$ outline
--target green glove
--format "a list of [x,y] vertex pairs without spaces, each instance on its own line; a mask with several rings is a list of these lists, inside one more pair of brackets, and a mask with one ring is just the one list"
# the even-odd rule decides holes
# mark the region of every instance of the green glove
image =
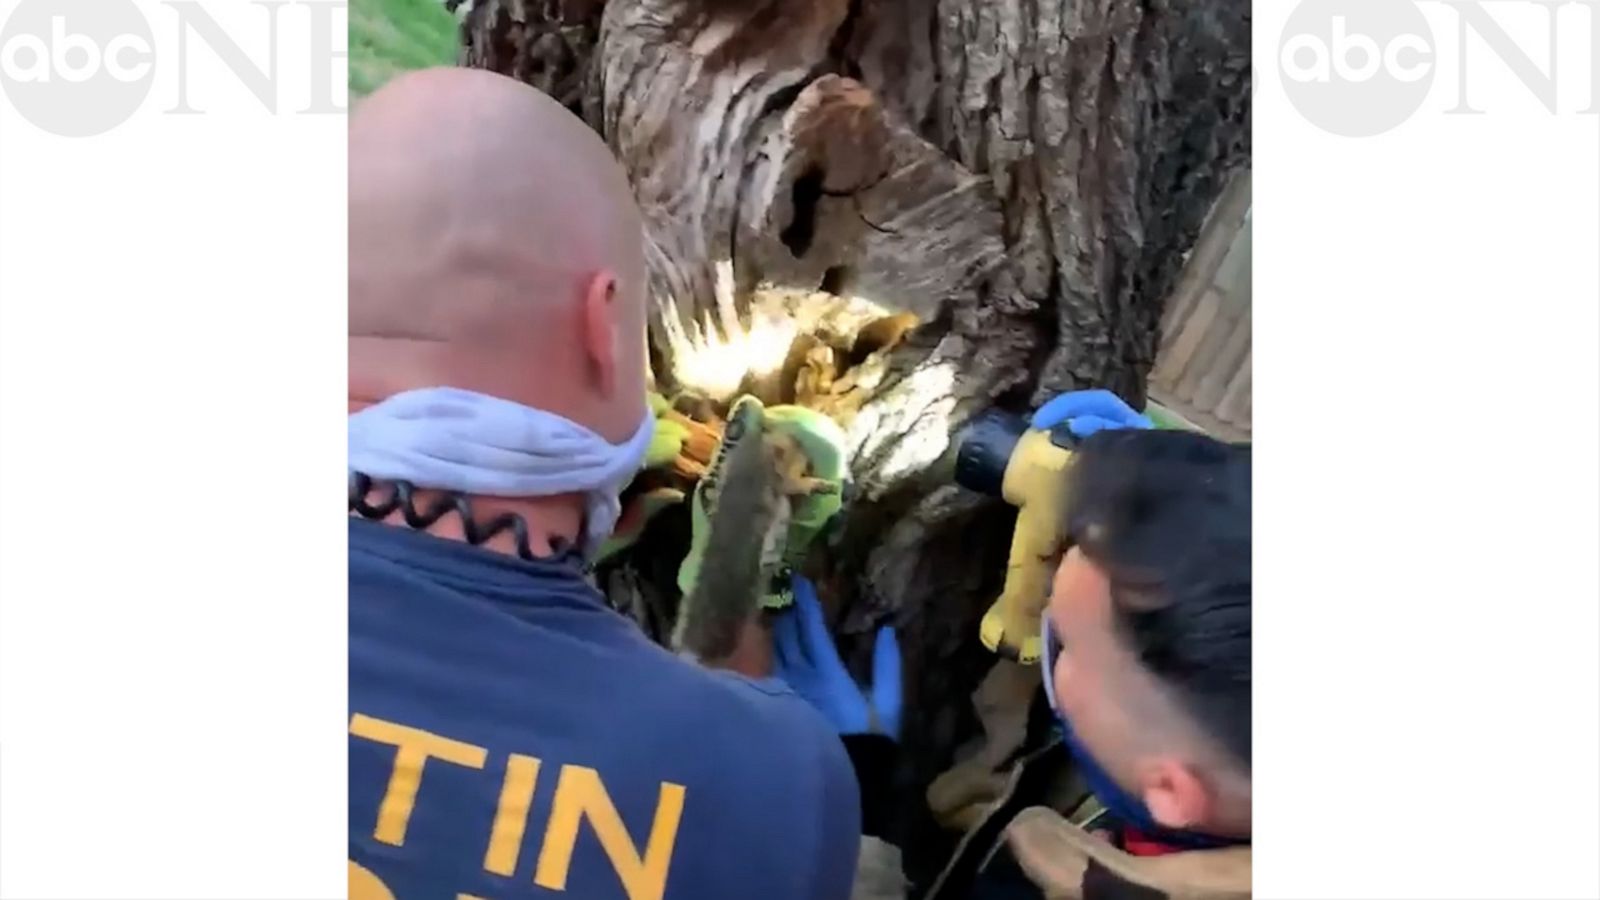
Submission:
[[784,570],[780,574],[772,592],[763,598],[762,607],[783,608],[793,604],[792,580],[785,576],[804,561],[816,539],[842,507],[843,486],[848,477],[844,432],[830,417],[806,407],[787,405],[766,409],[766,425],[769,430],[783,432],[793,437],[810,462],[810,475],[827,483],[827,490],[795,497],[784,553]]
[[842,507],[842,486],[847,476],[844,433],[834,421],[821,413],[799,406],[764,407],[755,397],[740,397],[729,416],[729,428],[705,476],[697,486],[691,501],[692,536],[690,549],[679,569],[678,585],[686,596],[696,580],[709,539],[711,512],[715,505],[728,434],[739,440],[772,432],[782,432],[791,438],[809,460],[809,476],[827,482],[827,489],[792,499],[793,508],[783,540],[782,563],[769,592],[760,599],[763,608],[781,608],[793,604],[790,571],[804,560],[813,542]]
[[672,409],[670,402],[659,393],[649,392],[646,398],[656,419],[654,432],[646,453],[643,468],[650,469],[668,465],[682,452],[684,443],[688,436],[688,430],[679,422],[661,417]]

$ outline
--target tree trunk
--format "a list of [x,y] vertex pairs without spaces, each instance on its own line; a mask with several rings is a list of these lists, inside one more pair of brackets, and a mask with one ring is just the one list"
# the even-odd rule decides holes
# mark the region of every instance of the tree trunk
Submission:
[[[829,568],[842,641],[853,647],[885,615],[900,624],[907,665],[906,784],[920,791],[974,731],[968,699],[992,659],[977,641],[977,619],[998,590],[1009,540],[1010,511],[940,481],[932,468],[962,420],[993,404],[1025,409],[1062,390],[1102,385],[1141,405],[1163,303],[1208,210],[1233,171],[1249,162],[1250,15],[1246,0],[449,0],[461,21],[462,62],[519,77],[554,95],[598,129],[629,172],[647,223],[653,369],[664,384],[678,382],[709,349],[746,340],[773,316],[793,321],[801,332],[856,329],[876,316],[910,312],[918,324],[904,339],[872,347],[811,401],[847,426],[857,490]],[[912,824],[906,864],[913,878],[925,878],[946,848],[924,822]],[[660,582],[633,570],[630,582]]]

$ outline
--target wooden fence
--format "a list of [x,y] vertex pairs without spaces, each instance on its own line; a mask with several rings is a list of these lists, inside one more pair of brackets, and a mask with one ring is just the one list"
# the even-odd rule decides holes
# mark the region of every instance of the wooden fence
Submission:
[[1251,439],[1251,176],[1247,170],[1234,178],[1213,209],[1187,262],[1163,318],[1161,344],[1148,386],[1152,401],[1218,437],[1229,440]]

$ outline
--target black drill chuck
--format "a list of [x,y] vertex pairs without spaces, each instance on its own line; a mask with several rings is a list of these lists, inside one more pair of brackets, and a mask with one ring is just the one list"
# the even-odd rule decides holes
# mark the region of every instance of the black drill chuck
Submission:
[[999,410],[988,410],[971,420],[958,435],[955,479],[962,487],[994,497],[1001,497],[1005,472],[1013,452],[1028,427],[1027,418]]

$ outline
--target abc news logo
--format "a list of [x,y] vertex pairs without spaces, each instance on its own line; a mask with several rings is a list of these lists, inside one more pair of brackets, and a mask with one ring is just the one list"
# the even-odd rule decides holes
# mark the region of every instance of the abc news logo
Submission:
[[0,28],[0,86],[20,115],[43,130],[62,136],[79,137],[100,134],[125,121],[143,104],[153,84],[156,65],[155,43],[149,22],[132,0],[21,0]]
[[1412,0],[1302,0],[1286,22],[1278,62],[1283,75],[1282,87],[1292,104],[1309,122],[1331,133],[1352,137],[1374,136],[1400,125],[1421,107],[1432,85],[1436,64],[1431,28]]
[[133,0],[19,0],[0,27],[0,88],[22,117],[44,131],[69,138],[99,135],[121,124],[141,108],[152,89],[158,67],[170,67],[176,76],[174,104],[162,112],[187,116],[203,112],[189,103],[190,48],[205,44],[215,58],[271,114],[277,114],[282,98],[282,26],[305,27],[311,53],[299,59],[308,67],[306,105],[294,111],[305,114],[342,114],[349,108],[342,100],[346,77],[338,63],[348,59],[347,43],[335,20],[349,9],[346,0],[252,0],[226,5],[231,13],[254,7],[263,17],[269,38],[266,63],[246,49],[213,12],[225,5],[189,0],[163,0],[149,5],[162,12],[159,22],[174,29],[176,56],[157,52],[150,21]]
[[[1331,133],[1353,137],[1373,136],[1393,129],[1421,109],[1440,70],[1434,32],[1415,0],[1303,0],[1289,15],[1282,36],[1278,60],[1284,92],[1294,107],[1311,123]],[[1444,73],[1453,76],[1455,100],[1449,114],[1478,114],[1468,96],[1473,73],[1483,73],[1498,58],[1497,74],[1514,78],[1531,98],[1552,114],[1561,113],[1560,100],[1567,98],[1582,115],[1600,113],[1600,62],[1590,63],[1590,97],[1586,108],[1575,107],[1582,91],[1562,90],[1559,83],[1576,75],[1571,66],[1558,66],[1558,36],[1588,36],[1600,43],[1600,6],[1589,0],[1566,2],[1543,0],[1439,0],[1431,5],[1450,21],[1437,34],[1454,43],[1446,48],[1461,67]],[[1543,44],[1527,35],[1544,34]]]
[[1301,83],[1329,83],[1336,77],[1350,83],[1366,82],[1382,74],[1402,83],[1418,82],[1431,74],[1435,50],[1418,34],[1400,34],[1382,45],[1370,35],[1350,32],[1346,16],[1334,16],[1331,23],[1331,34],[1327,40],[1316,34],[1299,34],[1284,42],[1280,63],[1288,78]]
[[36,34],[15,34],[0,45],[0,70],[8,79],[21,84],[49,84],[54,78],[73,83],[84,83],[102,74],[121,82],[132,83],[149,77],[153,69],[153,48],[148,40],[133,34],[117,35],[102,45],[89,35],[70,31],[64,16],[50,16],[49,41]]

